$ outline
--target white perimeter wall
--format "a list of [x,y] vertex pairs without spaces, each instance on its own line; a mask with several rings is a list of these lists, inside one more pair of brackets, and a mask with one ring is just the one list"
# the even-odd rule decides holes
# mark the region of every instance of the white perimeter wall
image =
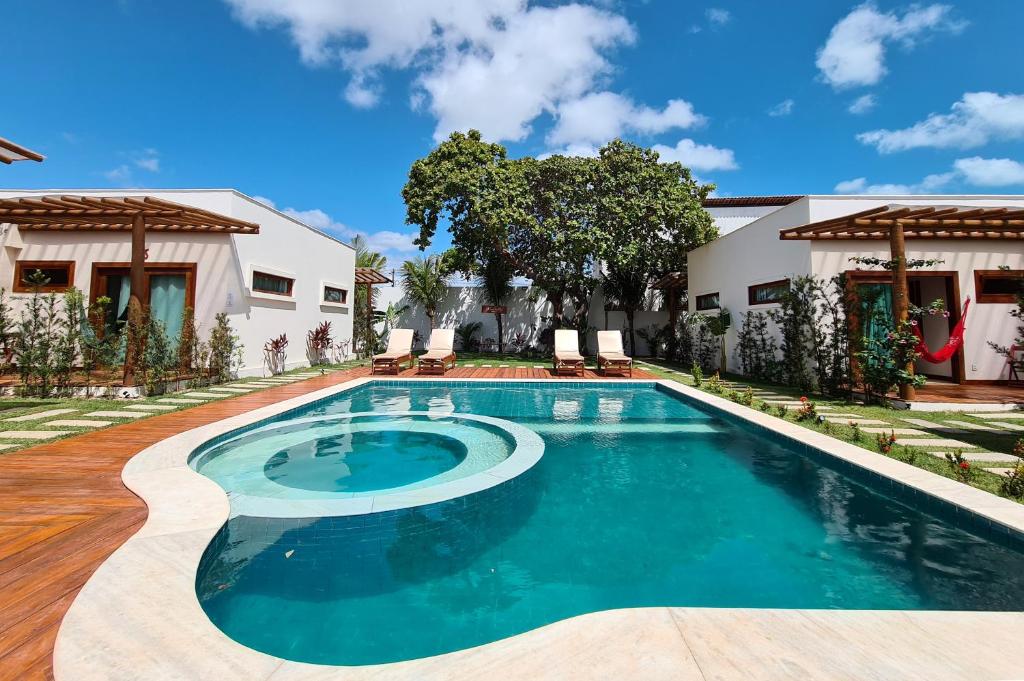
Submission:
[[[841,272],[858,268],[848,259],[857,255],[889,259],[888,242],[781,241],[778,236],[781,229],[846,215],[888,204],[933,205],[1024,206],[1024,197],[1019,196],[813,196],[804,198],[692,252],[689,257],[689,306],[693,311],[697,295],[720,290],[723,304],[732,312],[733,326],[726,339],[732,370],[740,367],[735,353],[737,329],[746,311],[771,309],[771,305],[747,306],[748,285],[808,274],[827,279]],[[973,302],[967,319],[964,348],[966,380],[992,380],[1005,378],[1005,360],[987,346],[989,340],[1005,345],[1012,342],[1016,326],[1009,313],[1013,306],[1008,304],[978,304],[975,291],[974,270],[1006,267],[1024,270],[1024,247],[1020,242],[973,240],[907,240],[907,257],[911,259],[942,259],[944,263],[916,271],[956,271],[962,303],[969,295]],[[936,350],[949,339],[945,321],[937,318],[925,320],[925,339],[931,349]],[[919,366],[934,374],[950,375],[950,364],[933,365],[919,362]],[[924,302],[930,302],[929,290],[922,290]]]
[[[323,320],[331,321],[336,339],[352,339],[351,306],[340,308],[320,305],[320,281],[329,281],[348,289],[350,305],[354,298],[354,249],[232,190],[136,190],[114,191],[78,190],[0,191],[0,198],[57,193],[102,196],[130,196],[149,195],[213,211],[261,225],[259,235],[196,234],[148,232],[145,239],[149,254],[147,263],[197,263],[195,315],[204,337],[209,333],[218,312],[226,312],[245,349],[241,375],[259,375],[265,372],[262,346],[271,337],[286,333],[290,341],[286,360],[289,367],[306,365],[305,333]],[[75,260],[75,285],[89,297],[94,263],[128,263],[131,255],[130,233],[74,232],[31,232],[5,226],[0,264],[0,286],[11,291],[15,260]],[[262,266],[295,278],[292,300],[269,300],[250,296],[248,279],[251,265]],[[9,294],[16,311],[30,294]]]

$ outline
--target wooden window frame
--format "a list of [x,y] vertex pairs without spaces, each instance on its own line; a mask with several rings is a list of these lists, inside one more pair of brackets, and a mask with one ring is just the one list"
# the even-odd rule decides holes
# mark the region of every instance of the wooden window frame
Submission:
[[982,304],[1012,304],[1016,303],[1016,294],[987,294],[983,293],[983,283],[985,278],[1015,279],[1021,279],[1024,275],[1024,270],[998,270],[974,270],[974,274],[976,302]]
[[[330,284],[323,284],[321,294],[322,292],[322,297],[321,302],[323,303],[337,305],[348,305],[348,289]],[[342,294],[340,301],[327,300],[327,289],[338,291]]]
[[[148,306],[149,302],[150,278],[155,275],[169,275],[184,274],[186,279],[186,305],[194,311],[195,307],[197,268],[197,263],[192,262],[145,263],[145,283],[143,305]],[[130,263],[122,262],[93,262],[89,300],[93,304],[100,295],[106,295],[106,287],[101,285],[106,277],[111,275],[130,276]]]
[[[712,292],[710,293],[702,294],[695,297],[695,311],[699,312],[703,311],[716,310],[721,309],[721,296],[720,292]],[[716,304],[712,306],[704,306],[701,301],[712,297],[717,297]]]
[[[263,295],[270,295],[282,298],[292,298],[293,296],[295,279],[280,274],[276,274],[265,270],[253,267],[252,272],[252,277],[250,283],[250,291]],[[273,279],[279,279],[287,282],[287,289],[285,293],[256,287],[256,276],[259,275]]]
[[757,301],[755,292],[757,289],[782,287],[785,286],[787,290],[790,288],[791,282],[790,278],[780,279],[780,280],[752,285],[748,286],[748,306],[752,306],[778,304],[780,299],[767,300]]
[[38,289],[42,292],[63,292],[74,285],[75,261],[55,260],[51,261],[43,260],[16,260],[14,270],[14,279],[11,290],[16,293],[32,293],[34,288],[24,282],[25,274],[37,270],[62,267],[66,269],[68,274],[68,283],[64,285],[52,285],[44,286]]

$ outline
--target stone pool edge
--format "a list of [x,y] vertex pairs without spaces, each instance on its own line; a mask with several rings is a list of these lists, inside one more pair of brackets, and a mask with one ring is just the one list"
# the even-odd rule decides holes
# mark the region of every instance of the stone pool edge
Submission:
[[[229,516],[228,498],[219,486],[186,465],[192,450],[215,436],[381,379],[359,378],[174,435],[140,452],[126,464],[121,479],[150,506],[146,524],[100,566],[78,595],[61,624],[54,652],[54,673],[58,681],[104,679],[203,679],[287,681],[378,679],[475,679],[501,668],[503,679],[610,678],[639,674],[646,679],[705,679],[716,666],[751,671],[747,664],[758,665],[769,679],[773,664],[781,679],[787,665],[798,664],[816,676],[862,679],[870,663],[885,669],[936,668],[934,678],[968,678],[978,675],[1010,677],[1006,648],[1024,636],[1024,613],[886,611],[821,611],[676,608],[659,607],[604,611],[582,615],[483,646],[418,660],[362,667],[330,667],[287,661],[244,647],[218,630],[203,612],[195,592],[196,571],[207,545]],[[656,384],[808,444],[814,435],[830,441],[812,445],[832,455],[835,444],[857,448],[671,381],[634,380],[634,384]],[[897,659],[881,659],[879,642],[904,640],[913,633],[921,645],[892,651]],[[835,654],[824,654],[830,643],[841,647],[851,663],[844,676],[834,676]],[[977,639],[972,661],[949,659],[964,636]],[[549,379],[506,380],[513,383],[566,382]],[[864,455],[916,470],[904,464],[860,450]],[[951,623],[970,621],[969,635]],[[495,382],[491,379],[458,379],[462,382]],[[849,461],[852,453],[843,451],[839,457]],[[1016,526],[1024,528],[1024,515]]]

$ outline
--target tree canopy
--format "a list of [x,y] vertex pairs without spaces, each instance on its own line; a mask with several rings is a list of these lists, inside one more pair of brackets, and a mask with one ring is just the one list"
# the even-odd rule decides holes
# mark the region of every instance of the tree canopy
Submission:
[[585,328],[590,299],[599,280],[596,276],[600,262],[622,282],[631,279],[645,287],[651,277],[685,267],[685,252],[715,237],[716,231],[701,202],[714,187],[697,183],[688,169],[677,163],[661,163],[655,151],[616,139],[601,149],[598,158],[559,156],[509,159],[504,146],[484,141],[478,131],[454,133],[425,157],[414,162],[402,194],[407,206],[406,222],[421,229],[416,243],[423,249],[430,245],[442,223],[446,223],[452,239],[451,256],[454,262],[483,264],[502,259],[514,274],[529,278],[544,291],[551,305],[555,325],[561,325],[564,299],[572,299],[575,327]]

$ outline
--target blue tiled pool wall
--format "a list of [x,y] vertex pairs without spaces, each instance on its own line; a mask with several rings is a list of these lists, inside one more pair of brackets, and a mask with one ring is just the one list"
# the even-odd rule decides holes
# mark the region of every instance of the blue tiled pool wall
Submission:
[[[689,397],[652,381],[616,381],[599,384],[602,391],[654,390],[694,408],[761,436],[810,458],[818,464],[839,472],[855,482],[916,509],[937,517],[955,526],[1024,552],[1024,534],[1011,527],[993,521],[970,510],[945,501],[918,489],[861,467],[769,428],[746,420],[729,411]],[[598,389],[593,381],[493,381],[386,379],[379,379],[342,390],[301,406],[213,438],[190,455],[190,465],[198,454],[240,434],[273,423],[290,420],[358,391],[381,387],[425,388],[430,387],[473,387],[499,389],[504,385],[520,388],[525,384],[532,384],[543,389]]]
[[742,429],[768,439],[812,460],[817,464],[840,473],[854,482],[950,524],[1019,551],[1024,551],[1024,534],[1011,527],[991,520],[968,509],[953,504],[913,487],[830,454],[818,448],[764,426],[744,419],[733,413],[713,405],[696,400],[684,394],[656,383],[655,389],[671,397],[736,425]]
[[[303,574],[303,584],[295,584],[296,596],[308,597],[310,579],[323,581],[320,591],[326,599],[354,595],[366,596],[368,583],[381,591],[400,588],[414,581],[425,581],[437,575],[422,570],[426,564],[446,574],[454,573],[515,532],[532,516],[543,491],[543,477],[536,467],[512,479],[482,491],[435,504],[359,515],[301,518],[233,517],[221,528],[204,553],[197,575],[196,590],[204,604],[215,600],[219,592],[234,584],[236,569],[256,570],[288,593],[289,575]],[[392,547],[401,544],[403,555],[419,557],[415,565],[393,561]]]

